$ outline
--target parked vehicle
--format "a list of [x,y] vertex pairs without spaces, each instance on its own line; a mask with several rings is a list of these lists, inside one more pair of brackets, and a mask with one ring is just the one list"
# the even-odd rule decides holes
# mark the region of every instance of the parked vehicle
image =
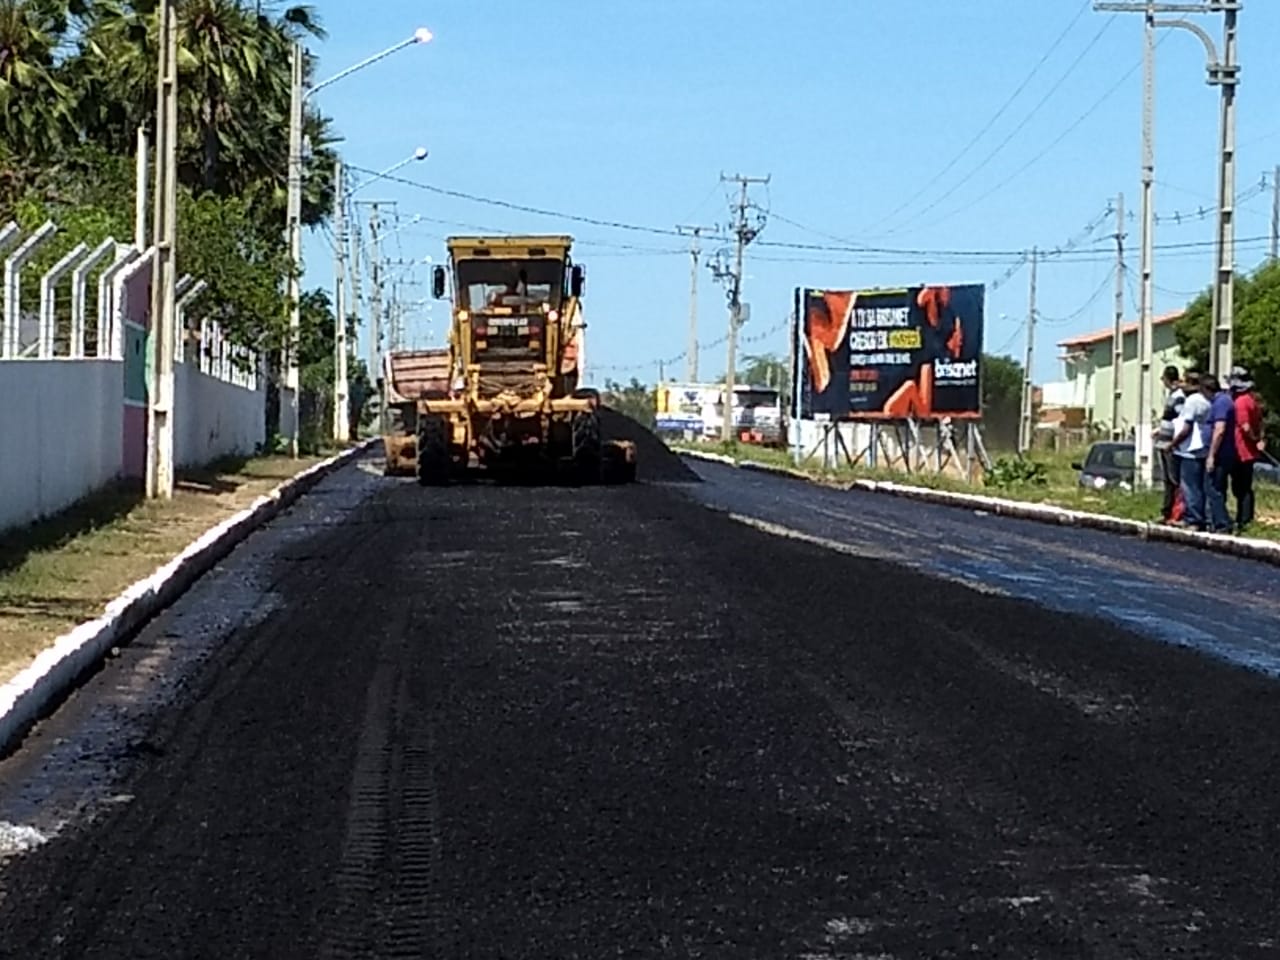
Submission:
[[[1081,487],[1097,490],[1110,489],[1132,490],[1134,486],[1136,459],[1135,447],[1132,443],[1109,441],[1094,443],[1089,449],[1084,462],[1074,462],[1071,468],[1079,472],[1078,482]],[[1155,480],[1158,485],[1164,482],[1163,459],[1157,456],[1155,460]]]
[[[1071,464],[1073,469],[1079,472],[1078,482],[1081,487],[1098,490],[1115,488],[1128,490],[1133,488],[1136,456],[1133,444],[1121,442],[1099,442],[1091,446],[1084,461]],[[1268,458],[1254,464],[1255,483],[1280,486],[1280,463]],[[1155,480],[1158,485],[1164,482],[1163,459],[1157,456],[1155,463]]]

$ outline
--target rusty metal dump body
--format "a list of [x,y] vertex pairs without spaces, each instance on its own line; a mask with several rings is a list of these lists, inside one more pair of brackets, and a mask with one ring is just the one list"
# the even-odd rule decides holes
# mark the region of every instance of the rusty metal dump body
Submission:
[[417,464],[417,405],[420,400],[447,398],[450,390],[451,358],[448,347],[412,351],[397,351],[387,354],[384,363],[385,400],[382,418],[382,434],[385,458],[384,472],[390,475],[414,476]]

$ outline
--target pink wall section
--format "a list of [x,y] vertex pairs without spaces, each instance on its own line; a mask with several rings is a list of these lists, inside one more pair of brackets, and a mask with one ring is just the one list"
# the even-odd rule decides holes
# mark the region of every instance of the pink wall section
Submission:
[[122,476],[133,478],[141,478],[145,477],[146,461],[146,445],[148,412],[146,407],[127,405],[123,408],[122,453]]

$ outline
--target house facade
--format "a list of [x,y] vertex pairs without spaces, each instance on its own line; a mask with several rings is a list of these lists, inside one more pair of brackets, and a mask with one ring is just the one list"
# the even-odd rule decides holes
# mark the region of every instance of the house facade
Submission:
[[[1063,379],[1043,386],[1043,410],[1083,410],[1085,422],[1095,429],[1109,432],[1112,428],[1113,391],[1116,380],[1113,352],[1113,327],[1108,329],[1072,337],[1058,343],[1063,369]],[[1120,407],[1120,430],[1126,434],[1135,427],[1138,417],[1137,399],[1140,367],[1137,351],[1138,323],[1123,326],[1123,361],[1120,372],[1123,396]],[[1190,363],[1178,348],[1175,336],[1176,321],[1184,314],[1180,311],[1153,318],[1153,374],[1158,378],[1162,370],[1172,364],[1184,371]],[[1157,387],[1157,395],[1151,398],[1152,414],[1157,414],[1162,404]]]

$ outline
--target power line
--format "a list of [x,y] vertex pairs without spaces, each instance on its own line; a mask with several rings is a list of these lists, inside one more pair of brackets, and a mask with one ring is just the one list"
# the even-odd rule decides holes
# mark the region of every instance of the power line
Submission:
[[1082,305],[1070,314],[1064,317],[1056,318],[1047,317],[1040,313],[1037,318],[1042,322],[1054,325],[1063,325],[1071,323],[1079,319],[1093,307],[1104,292],[1106,292],[1113,282],[1116,273],[1114,265],[1096,289]]
[[[1096,101],[1047,146],[1016,170],[990,189],[968,203],[951,211],[934,220],[933,225],[942,223],[961,213],[966,212],[984,201],[1003,189],[1053,151],[1077,129],[1095,114],[1100,107],[1113,96],[1142,66],[1141,61],[1132,67]],[[1166,38],[1167,34],[1161,37],[1161,42]]]
[[1040,70],[1090,8],[1092,0],[1086,0],[1067,26],[1058,36],[1024,79],[990,119],[947,164],[944,168],[907,200],[868,227],[865,232],[870,232],[912,205],[953,169],[986,134],[990,131],[1037,75]]
[[[496,198],[486,197],[423,183],[395,175],[388,175],[380,178],[388,181],[439,195],[535,215],[589,224],[612,229],[674,237],[681,236],[676,230],[591,217],[521,204]],[[375,173],[364,168],[355,167],[355,169],[365,173]],[[716,239],[729,239],[719,235]]]
[[910,218],[898,228],[889,233],[899,233],[918,221],[952,196],[986,168],[1003,150],[1032,120],[1071,76],[1079,65],[1098,43],[1117,18],[1119,14],[1113,14],[1104,24],[1058,80],[1013,130],[968,173],[940,196]]
[[[846,244],[823,244],[756,240],[754,247],[807,252],[845,253],[879,257],[899,257],[908,265],[932,262],[991,260],[1005,262],[1024,256],[1025,250],[1001,249],[943,249],[907,248]],[[613,229],[684,239],[677,230],[531,207],[500,199],[463,193],[395,176],[383,178],[411,187],[468,201]],[[1104,247],[1069,250],[1065,247],[1047,251],[1046,257],[1084,257],[1097,254],[1111,255],[1111,251]],[[1157,250],[1179,250],[1214,246],[1215,241],[1156,245]],[[688,253],[685,248],[637,248],[639,252]],[[1267,243],[1269,237],[1239,239],[1238,244]],[[727,235],[704,235],[705,239],[728,241]],[[608,241],[579,241],[607,245]],[[869,259],[868,263],[886,262]],[[776,214],[771,214],[774,219],[783,219]],[[453,221],[431,221],[449,223]],[[614,245],[624,249],[625,245]]]

